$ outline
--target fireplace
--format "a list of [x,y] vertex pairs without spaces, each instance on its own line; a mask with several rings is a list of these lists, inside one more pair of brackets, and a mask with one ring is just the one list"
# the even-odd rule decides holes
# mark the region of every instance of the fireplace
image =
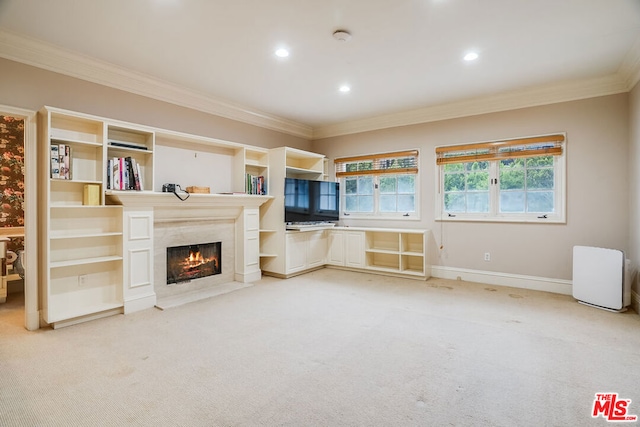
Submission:
[[222,273],[222,242],[211,242],[213,243],[194,244],[179,246],[167,247],[167,260],[166,264],[167,268],[167,285],[184,282],[188,282],[192,280]]

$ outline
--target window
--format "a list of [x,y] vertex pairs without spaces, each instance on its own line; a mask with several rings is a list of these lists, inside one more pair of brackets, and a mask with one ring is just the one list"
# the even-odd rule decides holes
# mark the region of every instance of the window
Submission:
[[436,159],[439,177],[436,204],[436,217],[440,219],[463,220],[558,222],[565,222],[564,198],[565,194],[565,159],[566,155],[565,138],[564,134],[554,134],[534,137],[451,146],[436,147]]
[[418,150],[400,152],[375,154],[355,157],[336,159],[335,163],[336,177],[340,179],[342,191],[341,198],[342,216],[363,217],[401,217],[417,219],[418,208],[417,194],[418,178]]

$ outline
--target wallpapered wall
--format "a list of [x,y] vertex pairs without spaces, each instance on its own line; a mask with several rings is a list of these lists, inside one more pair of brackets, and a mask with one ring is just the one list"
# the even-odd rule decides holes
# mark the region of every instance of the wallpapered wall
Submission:
[[[2,155],[0,159],[0,191],[2,195],[0,218],[0,227],[24,227],[24,124],[24,120],[8,116],[0,115],[0,151]],[[16,251],[24,248],[24,237],[12,238],[7,249]]]

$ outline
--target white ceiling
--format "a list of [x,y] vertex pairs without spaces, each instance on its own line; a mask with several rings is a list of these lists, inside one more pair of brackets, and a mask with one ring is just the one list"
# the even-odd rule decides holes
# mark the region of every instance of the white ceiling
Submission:
[[[427,120],[429,111],[450,105],[448,116],[459,114],[454,107],[475,104],[471,111],[492,110],[490,103],[516,93],[524,103],[544,94],[537,103],[552,102],[594,94],[627,91],[637,80],[640,57],[640,0],[136,0],[0,0],[0,56],[126,89],[126,77],[140,81],[138,92],[150,91],[150,83],[167,91],[155,97],[173,102],[191,97],[190,105],[205,110],[215,104],[270,123],[267,127],[289,126],[293,133],[309,136],[326,136],[347,123],[361,123],[360,128],[374,128],[384,121],[398,123]],[[339,42],[331,36],[336,29],[347,29],[353,36],[349,42]],[[279,46],[287,46],[292,54],[284,60],[273,55]],[[472,49],[481,56],[471,64],[461,58]],[[351,93],[341,94],[337,88],[346,82],[352,86]],[[45,51],[65,57],[54,66],[54,61]],[[22,49],[9,47],[22,44]]]

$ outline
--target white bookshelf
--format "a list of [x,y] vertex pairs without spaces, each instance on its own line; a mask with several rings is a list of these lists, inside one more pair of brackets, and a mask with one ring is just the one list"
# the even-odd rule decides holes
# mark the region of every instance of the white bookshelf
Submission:
[[[309,250],[310,247],[318,247],[317,236],[315,236],[312,245],[307,242],[299,243],[295,236],[291,234],[287,235],[284,219],[284,187],[285,177],[303,178],[314,180],[324,180],[325,156],[320,154],[289,147],[280,147],[269,150],[269,174],[270,178],[269,193],[275,198],[262,206],[260,225],[262,231],[260,248],[261,260],[261,268],[264,273],[280,277],[284,277],[302,271],[308,266],[318,264],[312,261],[316,258],[317,250]],[[292,248],[294,244],[300,251],[296,255],[305,257],[304,262],[300,263]],[[321,238],[326,246],[326,234],[322,233]],[[307,254],[311,256],[307,260]]]

